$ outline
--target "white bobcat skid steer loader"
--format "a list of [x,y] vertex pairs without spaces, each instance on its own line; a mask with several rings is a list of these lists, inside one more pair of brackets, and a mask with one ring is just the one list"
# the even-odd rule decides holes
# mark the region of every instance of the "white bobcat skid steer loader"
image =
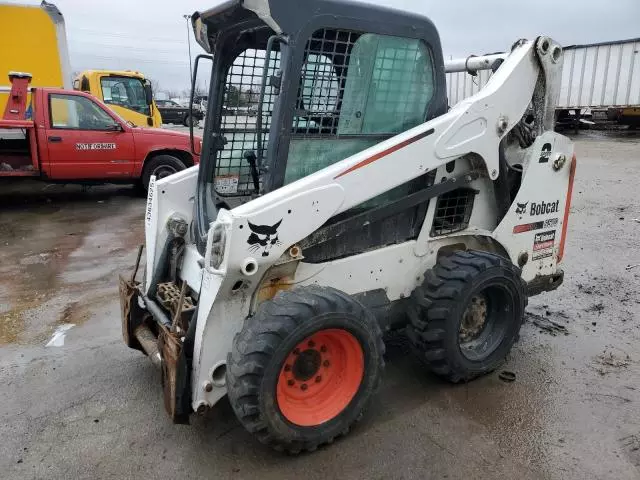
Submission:
[[[194,34],[213,64],[200,165],[150,184],[146,215],[146,280],[121,279],[123,336],[128,346],[144,351],[162,369],[165,405],[174,422],[187,422],[192,411],[202,413],[227,395],[241,423],[261,441],[286,452],[312,450],[346,432],[362,415],[381,379],[384,362],[383,331],[405,327],[416,355],[433,372],[453,382],[467,381],[495,369],[509,352],[519,332],[528,296],[559,287],[564,276],[559,266],[563,256],[575,163],[571,141],[553,131],[555,102],[558,92],[563,50],[548,37],[516,42],[508,55],[475,57],[445,67],[437,31],[427,17],[343,0],[231,0],[193,16]],[[480,92],[448,110],[444,70],[493,68],[492,78]]]

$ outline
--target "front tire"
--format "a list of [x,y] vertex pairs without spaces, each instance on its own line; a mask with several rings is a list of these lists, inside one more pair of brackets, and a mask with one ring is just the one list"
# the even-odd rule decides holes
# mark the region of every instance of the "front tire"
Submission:
[[527,302],[526,287],[520,275],[520,270],[507,259],[490,253],[477,251],[460,251],[438,259],[435,267],[426,273],[423,284],[412,293],[407,313],[410,319],[407,333],[418,359],[434,373],[454,383],[468,381],[494,370],[503,362],[519,334]]
[[312,451],[322,444],[330,443],[338,436],[346,434],[354,423],[360,419],[379,383],[384,366],[382,333],[373,315],[349,295],[329,287],[309,286],[279,293],[272,299],[260,304],[255,314],[247,318],[241,331],[234,339],[232,350],[227,359],[227,384],[229,400],[240,422],[262,442],[280,451],[295,453],[305,450]]
[[172,174],[185,169],[186,165],[178,158],[171,155],[164,154],[162,155],[158,155],[148,160],[145,164],[140,180],[143,189],[147,193],[151,176],[155,175],[157,180],[164,178]]
[[183,124],[186,128],[187,127],[191,126],[192,122],[194,127],[197,127],[199,120],[195,119],[191,116],[189,115],[187,115],[184,117]]

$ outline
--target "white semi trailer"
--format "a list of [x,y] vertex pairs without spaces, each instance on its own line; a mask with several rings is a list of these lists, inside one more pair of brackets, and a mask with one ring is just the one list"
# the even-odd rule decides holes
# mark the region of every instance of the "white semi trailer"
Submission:
[[[575,112],[598,114],[621,124],[640,125],[640,38],[565,47],[560,94],[556,110],[558,122],[570,120],[579,121],[581,117]],[[472,56],[468,61],[467,71],[447,73],[447,88],[450,107],[476,93],[485,85],[492,74],[491,70],[481,70],[476,72],[473,67],[474,61]],[[496,54],[495,58],[500,58],[501,54]]]

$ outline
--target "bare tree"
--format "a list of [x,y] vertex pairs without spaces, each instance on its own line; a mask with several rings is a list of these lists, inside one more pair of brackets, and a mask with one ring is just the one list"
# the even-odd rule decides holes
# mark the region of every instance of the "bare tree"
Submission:
[[242,92],[242,96],[244,103],[248,105],[257,104],[259,99],[259,89],[255,87],[250,87],[252,88],[248,88]]
[[207,95],[207,91],[202,87],[200,83],[197,83],[195,87],[194,96],[197,97],[203,96]]
[[161,91],[161,89],[160,82],[154,78],[147,77],[147,80],[150,82],[153,94],[153,97],[156,98],[157,93]]

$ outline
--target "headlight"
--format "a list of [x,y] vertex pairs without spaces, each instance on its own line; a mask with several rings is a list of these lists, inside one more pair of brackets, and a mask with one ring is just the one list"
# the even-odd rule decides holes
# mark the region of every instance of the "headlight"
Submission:
[[225,229],[224,225],[220,223],[216,223],[213,227],[211,233],[210,260],[210,267],[214,269],[218,269],[223,261],[225,248],[226,238]]

